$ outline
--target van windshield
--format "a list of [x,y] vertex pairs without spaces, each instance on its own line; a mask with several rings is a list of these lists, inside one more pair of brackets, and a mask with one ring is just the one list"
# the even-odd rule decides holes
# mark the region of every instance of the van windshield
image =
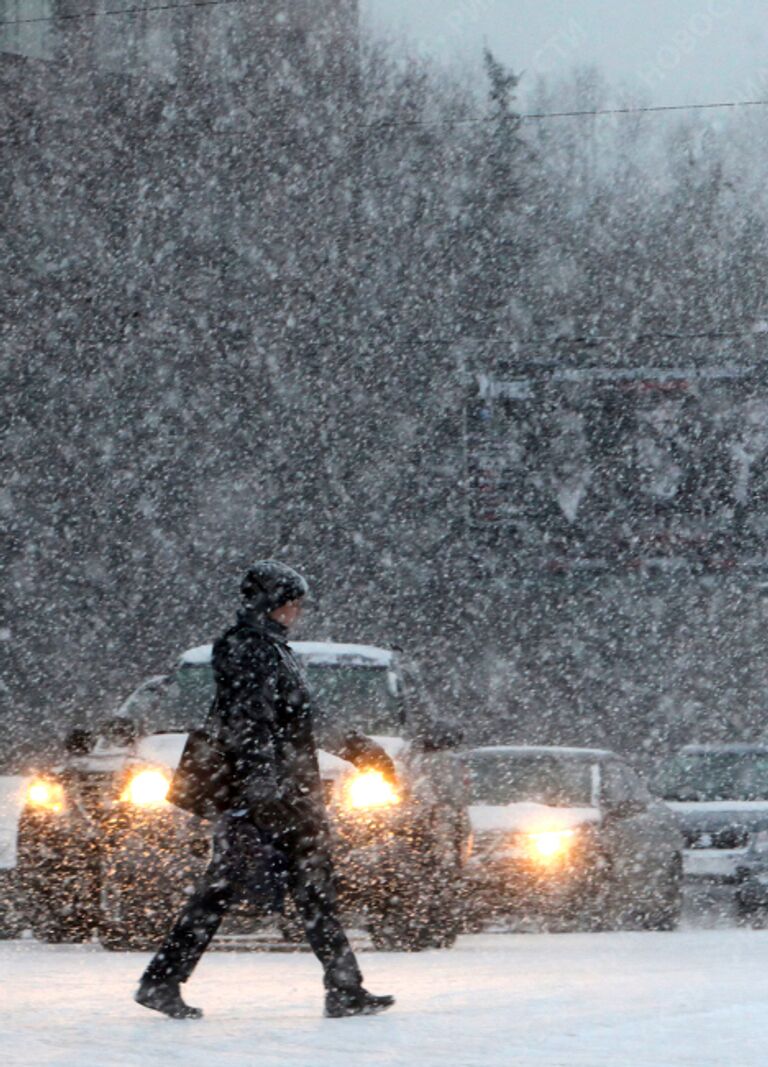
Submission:
[[592,763],[583,759],[576,759],[544,754],[471,753],[465,759],[470,781],[471,804],[504,805],[523,802],[533,802],[551,806],[586,807],[592,804]]
[[[402,721],[400,704],[394,692],[387,667],[311,664],[305,666],[309,687],[314,699],[318,739],[322,742],[324,729],[344,732],[355,729],[367,734],[396,735],[402,733]],[[182,666],[136,711],[146,730],[151,733],[185,732],[201,725],[208,714],[215,692],[212,666],[191,664]]]
[[721,801],[747,801],[768,799],[768,752],[682,752],[661,764],[654,779],[655,791],[665,800],[696,802]]

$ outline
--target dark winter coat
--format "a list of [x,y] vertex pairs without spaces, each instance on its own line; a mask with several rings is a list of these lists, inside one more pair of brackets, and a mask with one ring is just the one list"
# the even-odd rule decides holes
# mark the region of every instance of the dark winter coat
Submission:
[[[287,642],[287,629],[280,624],[254,612],[240,612],[237,623],[216,642],[213,649],[213,668],[216,682],[220,740],[228,755],[231,771],[231,808],[248,810],[256,824],[279,830],[298,824],[306,828],[308,822],[321,826],[324,819],[323,793],[314,734],[312,699],[303,673]],[[343,758],[393,774],[392,762],[379,745],[358,734],[339,737],[332,749]]]

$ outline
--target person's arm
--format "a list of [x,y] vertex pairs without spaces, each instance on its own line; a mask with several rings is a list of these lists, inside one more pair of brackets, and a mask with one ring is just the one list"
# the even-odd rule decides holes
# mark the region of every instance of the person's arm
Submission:
[[350,762],[361,769],[371,769],[380,771],[386,778],[392,781],[396,780],[396,771],[393,761],[382,746],[357,730],[353,730],[339,737],[333,748],[333,752],[341,758]]

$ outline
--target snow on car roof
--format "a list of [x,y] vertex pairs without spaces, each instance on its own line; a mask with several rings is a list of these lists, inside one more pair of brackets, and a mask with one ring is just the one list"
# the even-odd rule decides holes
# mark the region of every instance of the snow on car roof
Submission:
[[499,746],[481,746],[468,750],[467,755],[477,754],[482,755],[553,755],[571,758],[581,758],[602,759],[615,756],[610,750],[586,748],[558,746],[545,746],[501,745]]
[[[389,667],[392,663],[394,654],[389,650],[375,646],[356,644],[329,642],[292,641],[290,646],[304,661],[317,665],[336,665],[342,663],[356,665]],[[185,665],[198,666],[210,663],[212,652],[212,644],[206,644],[185,651],[180,658],[180,662]]]
[[768,744],[764,742],[756,742],[752,743],[716,743],[687,745],[680,749],[678,753],[695,754],[732,753],[736,754],[761,753],[768,753]]

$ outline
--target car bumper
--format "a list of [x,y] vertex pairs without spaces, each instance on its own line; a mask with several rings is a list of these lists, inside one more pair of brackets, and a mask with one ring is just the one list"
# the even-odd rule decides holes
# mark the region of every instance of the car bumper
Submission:
[[739,880],[739,868],[743,866],[747,850],[743,849],[686,849],[683,858],[685,879],[691,881],[697,881],[718,882],[724,884],[732,884]]
[[595,882],[595,869],[586,865],[568,866],[543,871],[510,861],[483,862],[478,859],[467,866],[464,879],[468,898],[477,904],[489,907],[502,907],[520,912],[557,910],[587,899],[593,890]]
[[375,842],[359,847],[346,847],[342,845],[334,849],[334,864],[339,891],[339,897],[343,906],[356,906],[361,904],[371,908],[386,898],[400,885],[407,885],[420,875],[418,854],[405,842],[394,839],[386,842]]

